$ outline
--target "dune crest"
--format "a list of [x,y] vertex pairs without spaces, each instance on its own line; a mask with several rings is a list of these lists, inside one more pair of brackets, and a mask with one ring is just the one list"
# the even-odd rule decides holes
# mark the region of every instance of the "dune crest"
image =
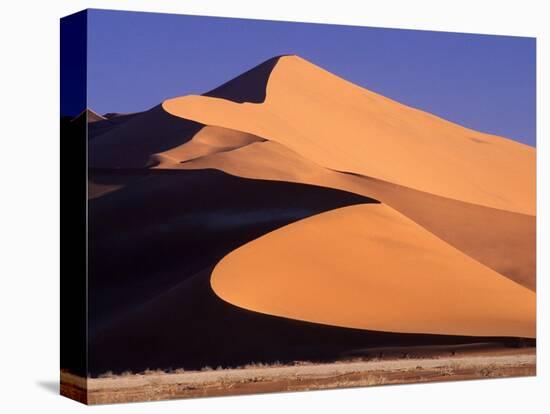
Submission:
[[274,180],[310,184],[342,190],[365,196],[374,198],[400,212],[440,238],[494,270],[532,290],[536,289],[536,219],[531,216],[474,205],[441,197],[366,177],[342,173],[325,168],[302,157],[276,142],[267,141],[255,143],[228,151],[214,153],[169,167],[181,169],[201,169],[214,168],[236,176],[254,179]]
[[89,108],[86,108],[86,109],[72,119],[73,123],[80,119],[84,119],[86,123],[91,124],[98,122],[105,121],[107,118],[99,114],[93,110]]
[[163,152],[152,155],[152,159],[159,163],[154,167],[163,168],[178,168],[180,164],[195,159],[216,153],[229,151],[249,145],[256,142],[263,142],[263,139],[250,134],[245,133],[220,127],[206,126],[200,130],[188,141],[181,145]]
[[535,215],[535,149],[507,139],[475,131],[452,123],[425,112],[401,104],[344,80],[297,56],[284,56],[278,59],[269,76],[265,100],[261,103],[241,103],[210,96],[185,96],[164,101],[161,106],[171,114],[207,125],[212,125],[241,131],[280,143],[307,159],[331,169],[363,175],[449,198],[489,207],[531,215]]
[[231,304],[258,312],[306,321],[351,328],[391,332],[479,336],[535,337],[535,293],[491,270],[443,242],[401,214],[381,203],[340,208],[305,219],[269,233],[235,250],[219,262],[212,273],[211,285],[216,294]]
[[[268,61],[204,95],[175,98],[133,117],[95,137],[91,145],[90,167],[116,169],[196,170],[217,169],[238,177],[291,182],[341,190],[380,201],[383,205],[350,207],[312,217],[267,234],[225,256],[214,270],[211,281],[214,291],[230,303],[262,313],[336,326],[376,331],[475,336],[507,336],[534,337],[535,240],[535,149],[501,137],[479,133],[394,101],[352,84],[296,56],[281,56]],[[312,288],[317,294],[303,306],[296,302],[298,297],[285,290],[285,283],[303,293]],[[275,292],[289,294],[289,301],[276,301]],[[366,294],[368,306],[356,293]],[[102,187],[97,189],[98,197],[106,194]],[[300,250],[303,256],[297,259],[291,256]]]

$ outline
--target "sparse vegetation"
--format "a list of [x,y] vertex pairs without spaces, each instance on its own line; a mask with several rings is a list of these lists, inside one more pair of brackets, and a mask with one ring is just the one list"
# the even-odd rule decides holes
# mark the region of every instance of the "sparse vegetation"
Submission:
[[140,374],[145,375],[154,375],[163,374],[167,373],[163,370],[161,369],[156,369],[152,370],[148,368]]
[[[148,369],[141,373],[133,374],[127,370],[118,376],[110,371],[103,374],[99,378],[84,379],[68,373],[62,373],[62,391],[75,393],[79,389],[88,388],[87,397],[91,403],[101,403],[158,399],[161,393],[163,398],[176,398],[202,396],[227,395],[235,393],[245,393],[279,391],[292,391],[405,383],[410,382],[438,381],[451,380],[457,376],[474,379],[510,376],[523,376],[534,375],[536,359],[534,351],[519,350],[515,353],[506,355],[488,355],[471,357],[467,355],[427,357],[418,358],[412,357],[381,360],[356,357],[336,362],[323,364],[301,361],[284,364],[278,361],[269,364],[260,362],[233,368],[218,366],[215,369],[207,365],[200,370],[189,371],[182,368],[166,371],[158,369]],[[161,389],[158,385],[158,376],[163,376]]]
[[450,366],[445,366],[440,369],[440,374],[443,376],[449,376],[454,374],[455,372],[455,370]]

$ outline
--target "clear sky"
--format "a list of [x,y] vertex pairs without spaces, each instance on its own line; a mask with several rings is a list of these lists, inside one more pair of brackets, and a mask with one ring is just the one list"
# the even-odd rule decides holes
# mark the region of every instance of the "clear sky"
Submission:
[[536,44],[534,38],[496,36],[314,24],[129,12],[90,10],[88,16],[88,106],[100,113],[142,111],[158,104],[165,99],[186,94],[201,94],[276,55],[296,54],[350,81],[403,103],[432,113],[470,128],[511,138],[535,146],[536,70]]

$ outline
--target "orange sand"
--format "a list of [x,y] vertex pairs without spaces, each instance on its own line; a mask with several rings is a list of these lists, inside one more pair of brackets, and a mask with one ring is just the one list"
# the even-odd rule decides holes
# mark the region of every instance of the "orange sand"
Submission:
[[287,56],[279,59],[268,80],[266,101],[260,104],[232,102],[228,100],[203,96],[185,96],[165,101],[162,106],[168,113],[204,124],[218,126],[241,131],[277,142],[316,163],[331,169],[359,174],[441,196],[480,205],[531,215],[535,215],[535,150],[531,147],[503,138],[474,131],[446,121],[431,114],[408,107],[346,81],[296,56]]
[[535,293],[500,275],[451,247],[396,211],[384,205],[369,204],[342,208],[308,218],[274,231],[234,251],[219,262],[211,278],[212,289],[223,299],[237,306],[267,314],[332,325],[381,331],[462,335],[535,337]]
[[494,270],[535,291],[536,239],[536,222],[535,217],[474,205],[436,196],[364,177],[329,170],[303,158],[274,141],[254,143],[234,150],[215,153],[186,162],[170,165],[164,163],[161,167],[192,169],[215,168],[231,174],[247,178],[276,180],[310,184],[344,190],[376,199],[394,208],[442,239]]
[[394,101],[350,83],[298,57],[280,57],[268,77],[264,103],[240,103],[208,96],[186,96],[169,100],[116,129],[109,130],[94,142],[98,150],[90,165],[101,168],[216,169],[241,177],[295,182],[339,189],[377,199],[383,204],[369,204],[339,209],[302,220],[270,233],[235,250],[218,263],[210,280],[215,293],[231,304],[257,312],[331,325],[389,332],[487,336],[535,337],[535,149],[508,139],[474,131]]

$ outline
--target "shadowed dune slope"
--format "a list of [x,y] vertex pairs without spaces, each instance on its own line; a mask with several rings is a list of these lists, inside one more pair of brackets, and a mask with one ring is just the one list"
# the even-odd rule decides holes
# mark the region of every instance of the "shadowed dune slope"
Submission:
[[452,344],[492,341],[514,344],[513,338],[489,338],[376,332],[323,325],[267,315],[239,308],[220,299],[212,290],[210,284],[211,267],[190,278],[123,316],[101,331],[90,340],[89,369],[93,376],[109,371],[120,373],[128,370],[139,372],[148,369],[168,369],[172,368],[199,369],[208,366],[213,368],[237,366],[257,362],[267,363],[312,360],[330,361],[356,353],[362,355],[368,354],[368,349],[377,347]]
[[332,171],[307,160],[277,143],[268,141],[254,143],[231,151],[215,153],[183,163],[166,164],[161,167],[168,168],[192,169],[215,168],[237,176],[258,179],[278,180],[310,184],[339,189],[374,198],[394,208],[443,240],[494,270],[535,291],[536,257],[536,217],[494,209],[441,197],[366,177]]
[[84,118],[86,123],[91,124],[102,121],[106,120],[106,118],[89,108],[87,108],[78,115],[73,118],[73,121],[75,121],[82,117],[83,118]]
[[88,179],[87,186],[88,196],[88,200],[96,198],[117,190],[123,186],[119,184],[114,183],[110,183],[105,185],[96,182],[92,180]]
[[242,245],[275,229],[305,217],[348,205],[377,202],[370,198],[342,191],[302,184],[253,180],[235,177],[216,170],[184,171],[120,171],[91,170],[92,181],[103,186],[120,185],[124,187],[90,200],[88,209],[89,217],[89,320],[92,333],[159,294],[164,290],[216,263],[227,254]]
[[111,371],[243,365],[252,361],[267,362],[312,359],[330,360],[372,347],[451,344],[535,338],[535,149],[503,138],[479,133],[391,100],[346,81],[298,57],[284,55],[268,61],[204,95],[175,98],[144,112],[89,123],[89,279],[89,370],[93,375]]
[[89,170],[88,175],[88,200],[90,200],[101,197],[112,192],[122,189],[126,186],[133,185],[135,186],[139,181],[147,180],[150,176],[146,170],[141,171],[137,170]]
[[[176,117],[166,112],[160,105],[147,111],[130,114],[109,114],[106,118],[88,109],[84,114],[88,113],[88,122],[92,122],[89,127],[89,138],[94,138],[90,148],[90,167],[95,168],[145,168],[155,165],[156,161],[172,157],[165,152],[172,149],[179,153],[178,147],[185,144],[191,137],[197,134],[204,125]],[[227,99],[236,102],[252,102],[261,103],[265,98],[268,79],[279,58],[275,57],[246,72],[234,79],[203,95],[206,96]],[[195,151],[197,155],[204,155],[199,147],[203,143],[199,137],[194,144],[185,148],[186,151]],[[229,129],[219,128],[226,131],[220,135],[226,140],[231,140],[236,133],[248,137],[252,135],[235,131],[231,133]],[[211,135],[206,130],[199,135]],[[224,144],[218,140],[217,144]],[[217,128],[214,126],[206,128]]]
[[241,131],[280,143],[307,159],[330,169],[363,175],[452,199],[504,210],[535,215],[535,149],[507,139],[474,131],[396,102],[346,81],[296,56],[284,56],[278,59],[269,76],[265,101],[261,103],[237,103],[230,100],[206,96],[186,96],[165,101],[162,106],[168,113],[207,125],[218,126]]
[[268,81],[272,72],[280,57],[273,57],[248,71],[208,92],[202,95],[210,97],[220,98],[240,103],[248,102],[253,103],[261,103],[265,100]]
[[151,156],[179,146],[191,139],[204,125],[168,114],[160,105],[146,111],[135,115],[121,124],[97,136],[89,142],[89,167],[110,169],[123,168],[145,168],[154,164]]
[[107,114],[103,117],[106,119],[96,122],[92,123],[88,125],[88,139],[93,139],[100,135],[120,126],[131,119],[143,113],[129,113],[127,114]]
[[372,204],[347,207],[316,215],[272,232],[237,249],[220,261],[212,274],[211,283],[214,291],[223,299],[237,306],[267,314],[337,326],[389,332],[446,334],[450,335],[535,337],[535,293],[500,275],[451,247],[396,211],[382,204]]
[[179,146],[164,152],[152,155],[152,160],[156,161],[155,168],[176,168],[180,165],[178,164],[215,153],[224,152],[243,147],[255,142],[261,142],[265,140],[250,134],[219,127],[205,126],[196,133],[190,140]]

